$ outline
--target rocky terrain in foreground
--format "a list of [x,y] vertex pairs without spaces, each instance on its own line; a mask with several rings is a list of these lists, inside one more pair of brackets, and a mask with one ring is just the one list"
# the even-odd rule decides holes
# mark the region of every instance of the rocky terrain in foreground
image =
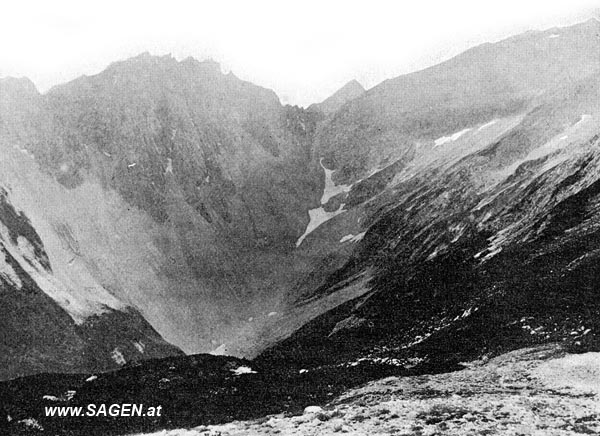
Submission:
[[152,433],[152,436],[175,436],[308,435],[346,434],[351,435],[523,435],[575,435],[600,433],[600,353],[568,354],[559,346],[548,345],[515,351],[494,358],[465,363],[465,370],[442,374],[384,378],[346,392],[323,407],[308,407],[302,415],[286,416],[281,414],[250,421],[237,421],[226,424]]
[[[483,354],[479,359],[442,368],[427,366],[417,358],[400,360],[363,359],[340,366],[301,368],[270,367],[259,361],[251,361],[224,356],[197,355],[149,361],[111,373],[70,375],[44,374],[2,383],[0,387],[0,435],[94,435],[179,436],[307,435],[347,434],[352,435],[562,435],[597,434],[600,430],[600,353],[576,348],[576,342],[563,342],[528,347],[498,355]],[[162,405],[161,417],[46,417],[43,411],[52,406],[79,406],[126,403],[152,405]]]

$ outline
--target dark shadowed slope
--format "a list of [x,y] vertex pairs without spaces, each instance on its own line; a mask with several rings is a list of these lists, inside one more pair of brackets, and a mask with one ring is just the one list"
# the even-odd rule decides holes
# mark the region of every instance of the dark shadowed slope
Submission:
[[[506,182],[524,188],[543,172],[580,157],[584,148],[594,141],[598,97],[597,84],[600,65],[599,23],[594,20],[573,27],[528,33],[497,43],[480,46],[436,67],[387,81],[351,102],[320,124],[315,141],[315,155],[327,177],[320,204],[310,209],[311,222],[298,242],[298,252],[310,259],[311,272],[294,283],[287,299],[295,302],[283,317],[268,325],[260,336],[281,340],[307,320],[319,315],[324,301],[334,305],[353,300],[325,317],[332,323],[312,335],[295,351],[296,341],[283,346],[294,355],[306,357],[304,344],[325,360],[333,355],[319,347],[330,342],[330,332],[358,328],[358,337],[370,329],[373,321],[344,311],[380,297],[369,313],[380,320],[385,331],[388,322],[401,322],[407,329],[422,316],[410,314],[420,304],[429,309],[421,318],[428,319],[440,308],[429,301],[438,296],[452,271],[461,269],[453,263],[462,262],[452,250],[470,248],[466,256],[475,256],[490,235],[484,231],[490,218],[475,213],[476,206],[495,199],[506,210],[496,232],[509,233],[515,207],[528,214],[532,205],[539,206],[539,214],[549,213],[552,204],[537,205],[537,199],[520,200],[505,196]],[[398,281],[415,280],[413,269],[421,271],[413,290],[397,305],[381,287],[396,288]],[[477,260],[455,279],[467,296],[474,288],[472,276],[481,274]],[[360,339],[340,333],[340,344],[361,348]],[[426,285],[433,295],[420,300],[418,288]],[[368,346],[384,338],[375,334],[376,340],[365,339]],[[448,249],[448,259],[437,265]],[[541,165],[538,171],[530,170],[533,164]],[[569,175],[560,173],[557,180]],[[519,245],[517,237],[510,242]],[[306,327],[310,331],[317,323]]]
[[[580,349],[597,348],[599,306],[594,284],[600,273],[596,267],[599,246],[597,210],[600,167],[600,74],[569,84],[538,97],[520,121],[493,140],[480,141],[479,148],[455,162],[430,162],[416,173],[410,168],[399,170],[384,191],[367,203],[363,239],[357,243],[352,258],[315,291],[320,295],[343,290],[352,278],[368,272],[370,293],[314,320],[283,342],[262,355],[261,359],[295,360],[304,366],[342,363],[361,358],[369,360],[416,357],[422,362],[447,364],[534,343],[565,341]],[[445,146],[459,149],[485,131],[474,125],[473,130]]]

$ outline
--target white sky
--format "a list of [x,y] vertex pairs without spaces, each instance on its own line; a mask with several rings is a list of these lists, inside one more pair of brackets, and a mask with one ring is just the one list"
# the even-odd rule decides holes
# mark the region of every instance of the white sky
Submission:
[[78,0],[27,1],[5,0],[0,3],[0,76],[26,76],[33,80],[41,91],[84,74],[97,74],[111,62],[133,56],[145,51],[160,55],[170,53],[179,59],[190,56],[202,59],[210,57],[220,62],[225,70],[232,70],[238,77],[275,90],[284,103],[306,105],[324,99],[348,81],[355,78],[368,88],[386,79],[435,64],[482,42],[493,41],[531,29],[541,29],[572,24],[600,15],[600,0],[444,0],[385,1],[381,0],[303,0],[299,1],[267,0],[228,1],[224,0],[199,1],[109,0],[95,2]]

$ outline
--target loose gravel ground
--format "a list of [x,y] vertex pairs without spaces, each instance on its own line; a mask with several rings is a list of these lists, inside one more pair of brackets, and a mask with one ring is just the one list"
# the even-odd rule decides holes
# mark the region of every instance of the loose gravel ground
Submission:
[[322,408],[312,407],[300,416],[275,415],[252,421],[239,421],[217,426],[203,426],[191,429],[164,431],[152,434],[156,436],[327,435],[334,434],[361,435],[458,435],[500,435],[505,436],[528,435],[550,436],[592,434],[600,434],[600,353],[567,355],[557,346],[545,346],[512,352],[492,359],[466,363],[464,370],[446,374],[406,377],[388,377],[347,392]]

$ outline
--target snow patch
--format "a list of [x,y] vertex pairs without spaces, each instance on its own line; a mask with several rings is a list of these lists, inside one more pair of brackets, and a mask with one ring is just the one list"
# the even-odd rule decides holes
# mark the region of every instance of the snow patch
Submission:
[[333,182],[332,177],[334,170],[330,170],[324,167],[322,162],[324,158],[321,158],[319,162],[325,173],[325,185],[323,193],[320,201],[322,205],[326,204],[329,200],[331,198],[341,193],[348,192],[352,189],[352,185],[337,185]]
[[126,364],[126,361],[123,355],[118,348],[116,348],[112,351],[111,356],[111,357],[118,365],[122,365]]
[[471,128],[467,128],[448,136],[444,136],[439,138],[434,141],[436,147],[447,143],[456,141],[458,139],[465,134],[471,130],[473,130]]
[[277,315],[277,312],[271,312],[266,316],[271,317]]
[[558,38],[561,36],[558,34],[550,34],[548,38],[551,39]]
[[93,375],[89,377],[84,381],[87,382],[91,382],[97,379],[98,377],[95,375]]
[[139,353],[144,353],[145,348],[145,344],[141,341],[134,341],[133,344]]
[[430,253],[426,259],[426,261],[429,261],[435,258],[441,253],[447,249],[447,245],[445,244],[441,244],[443,245],[438,246]]
[[74,390],[68,390],[68,391],[59,397],[57,397],[53,395],[45,395],[41,398],[44,400],[56,402],[60,402],[71,401],[77,392]]
[[588,120],[592,118],[591,115],[587,114],[582,114],[580,119],[574,126],[574,127],[578,127],[580,126]]
[[238,376],[246,374],[255,374],[256,372],[251,368],[247,366],[241,366],[237,368],[230,370],[230,371],[234,373],[235,376]]
[[309,210],[309,214],[310,220],[303,235],[299,237],[296,243],[296,247],[299,247],[303,241],[308,235],[322,224],[340,214],[344,212],[343,208],[345,204],[341,204],[336,211],[330,212],[325,211],[323,207],[318,208]]
[[374,175],[388,168],[398,162],[397,160],[396,160],[391,163],[382,167],[377,167],[369,172],[367,176],[361,179],[356,181],[354,184],[358,183],[364,180],[368,179]]
[[497,121],[499,120],[495,119],[483,125],[478,128],[478,131],[480,131],[497,123]]
[[493,245],[479,252],[474,255],[474,259],[479,259],[483,254],[487,254],[481,258],[482,262],[486,261],[490,259],[502,251],[502,247],[494,246]]
[[464,233],[465,230],[467,226],[463,224],[459,223],[452,225],[449,227],[449,231],[454,235],[451,241],[449,242],[453,243],[457,242]]
[[344,364],[342,365],[347,367],[349,366],[353,367],[363,363],[390,365],[400,367],[404,367],[404,362],[398,359],[390,357],[377,357],[370,356],[366,357],[362,357],[352,362]]
[[165,174],[172,174],[173,172],[172,160],[171,158],[167,158],[167,165],[165,170]]
[[364,237],[366,233],[367,232],[363,232],[358,234],[351,239],[352,242],[357,242],[361,241]]
[[[309,215],[310,219],[303,235],[300,236],[296,242],[296,247],[299,247],[308,234],[309,234],[322,224],[343,212],[344,204],[341,204],[337,210],[332,212],[328,212],[321,206],[321,207],[309,210]],[[341,193],[348,192],[352,189],[352,185],[336,185],[332,180],[332,175],[334,171],[325,168],[322,162],[324,158],[321,158],[319,162],[325,173],[325,185],[320,202],[324,206],[333,197]]]
[[349,234],[342,237],[339,242],[342,243],[343,243],[352,239],[354,236],[353,234]]
[[342,243],[349,241],[354,242],[358,242],[363,239],[366,233],[367,232],[363,232],[356,235],[350,234],[345,236],[341,238],[339,242]]
[[44,429],[43,428],[36,419],[32,418],[29,418],[21,420],[16,422],[24,424],[25,426],[39,431],[43,431]]

